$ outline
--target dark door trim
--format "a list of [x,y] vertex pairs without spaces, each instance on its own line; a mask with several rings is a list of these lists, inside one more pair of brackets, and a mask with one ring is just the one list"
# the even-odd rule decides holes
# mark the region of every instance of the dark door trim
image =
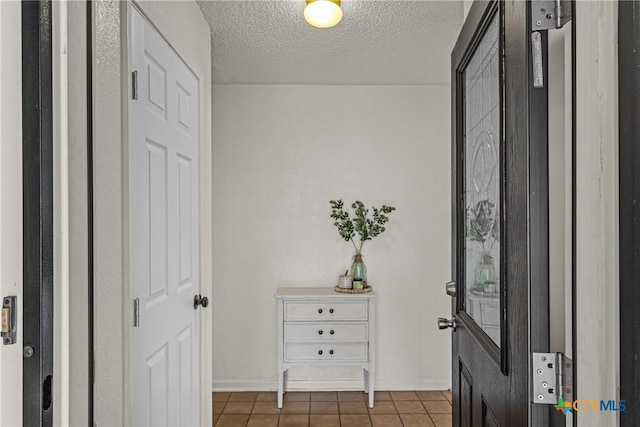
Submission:
[[52,6],[51,1],[22,1],[22,102],[23,124],[23,334],[24,349],[23,364],[23,424],[30,426],[51,426],[53,421],[52,385],[53,377],[53,153],[52,80]]
[[618,5],[619,117],[619,257],[620,303],[620,399],[626,401],[627,410],[620,415],[621,426],[631,426],[640,425],[640,387],[640,365],[635,358],[640,351],[640,289],[637,285],[640,281],[640,206],[637,202],[640,198],[640,77],[638,70],[640,66],[640,14],[634,13],[634,9],[640,6],[636,1],[620,1]]
[[86,0],[86,64],[87,78],[86,82],[87,104],[87,225],[88,242],[87,246],[88,278],[88,345],[88,408],[88,426],[94,426],[94,398],[95,370],[94,343],[95,339],[94,332],[94,239],[93,183],[94,181],[93,174],[93,60],[93,0]]

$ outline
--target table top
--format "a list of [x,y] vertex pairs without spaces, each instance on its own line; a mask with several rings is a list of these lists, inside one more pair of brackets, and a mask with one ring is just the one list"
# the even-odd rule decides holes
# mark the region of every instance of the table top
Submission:
[[359,293],[344,293],[336,292],[333,287],[279,287],[275,295],[275,299],[313,299],[317,298],[330,299],[364,299],[375,298],[376,296],[375,292]]

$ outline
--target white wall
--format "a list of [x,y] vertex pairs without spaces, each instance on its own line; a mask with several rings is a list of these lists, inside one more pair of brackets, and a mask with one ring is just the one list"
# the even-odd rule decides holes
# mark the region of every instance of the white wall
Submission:
[[[435,317],[451,315],[450,300],[442,286],[450,277],[450,88],[446,86],[361,86],[213,85],[213,197],[214,233],[212,306],[213,310],[214,389],[276,389],[276,319],[274,294],[278,286],[334,286],[338,275],[349,267],[354,247],[340,239],[330,217],[329,199],[342,198],[349,204],[356,199],[378,206],[386,203],[396,207],[386,232],[363,247],[369,281],[379,295],[377,314],[377,389],[441,389],[450,387],[451,357],[450,331],[438,331]],[[290,370],[291,387],[353,388],[362,386],[361,372],[340,368],[306,369]]]
[[0,347],[0,426],[16,426],[22,424],[22,356],[23,341],[22,336],[23,326],[21,310],[23,305],[22,236],[22,117],[21,102],[22,98],[21,25],[21,6],[19,2],[0,2],[0,201],[0,297],[9,296],[17,296],[18,312],[18,329],[17,340],[15,344]]

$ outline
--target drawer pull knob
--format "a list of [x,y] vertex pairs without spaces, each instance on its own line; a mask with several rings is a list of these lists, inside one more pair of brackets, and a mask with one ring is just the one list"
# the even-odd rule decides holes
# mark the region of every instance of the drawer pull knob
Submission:
[[320,307],[320,309],[318,309],[318,313],[321,314],[323,313],[323,311]]
[[319,330],[318,333],[320,335],[324,334],[323,333],[323,330]]
[[328,311],[332,314],[334,313],[334,309],[332,308]]
[[334,351],[332,350],[331,349],[329,353],[332,355],[334,354]]
[[322,355],[323,353],[322,349],[321,351],[320,349],[318,352],[319,355]]
[[332,335],[334,335],[335,331],[334,333],[334,330],[331,330],[330,333]]

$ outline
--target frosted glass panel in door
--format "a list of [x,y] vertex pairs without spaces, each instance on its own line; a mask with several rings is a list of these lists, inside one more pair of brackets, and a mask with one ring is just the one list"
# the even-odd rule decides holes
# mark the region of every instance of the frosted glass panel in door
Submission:
[[499,23],[497,15],[489,26],[466,66],[463,73],[464,85],[464,153],[463,157],[464,173],[464,195],[465,217],[464,262],[465,270],[463,308],[496,344],[500,346],[500,290],[501,286],[500,267],[500,218],[501,214],[500,171],[500,128],[501,118],[500,111],[499,66],[500,62]]

